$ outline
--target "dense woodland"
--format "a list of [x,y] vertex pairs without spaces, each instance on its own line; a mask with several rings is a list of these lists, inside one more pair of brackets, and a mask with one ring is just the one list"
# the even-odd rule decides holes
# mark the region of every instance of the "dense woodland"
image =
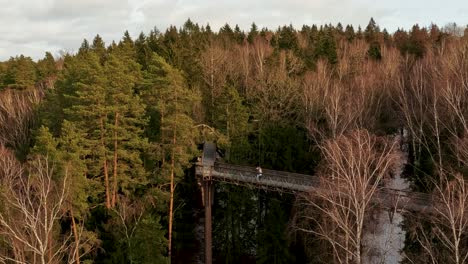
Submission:
[[361,263],[365,249],[361,239],[377,208],[368,202],[396,166],[402,166],[400,145],[393,138],[403,130],[408,131],[408,159],[404,173],[411,182],[413,190],[431,194],[441,201],[431,215],[406,213],[404,225],[407,235],[404,251],[405,263],[466,263],[468,251],[468,187],[464,180],[468,172],[468,29],[454,25],[422,27],[415,25],[409,31],[399,30],[391,34],[371,20],[364,29],[340,25],[305,25],[299,30],[290,25],[273,30],[252,25],[248,32],[226,24],[216,32],[187,20],[181,28],[170,27],[164,33],[155,29],[132,39],[127,31],[118,43],[105,43],[98,34],[92,41],[84,40],[76,53],[53,57],[50,52],[37,62],[28,57],[18,56],[0,63],[0,263],[194,263],[203,253],[201,237],[196,227],[203,215],[200,190],[195,179],[193,165],[204,141],[216,141],[226,162],[308,174],[323,178],[324,188],[347,195],[331,195],[329,191],[318,195],[278,193],[216,183],[213,227],[215,263]]

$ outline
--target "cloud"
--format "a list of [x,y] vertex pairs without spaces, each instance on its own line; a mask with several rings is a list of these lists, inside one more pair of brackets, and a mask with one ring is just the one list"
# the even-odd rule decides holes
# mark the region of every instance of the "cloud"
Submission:
[[449,22],[457,22],[457,24],[467,24],[468,3],[461,0],[446,0],[443,5],[433,0],[417,0],[413,1],[401,0],[383,1],[361,0],[262,0],[252,1],[240,0],[236,1],[220,0],[215,1],[207,0],[15,0],[0,0],[0,34],[3,39],[0,43],[0,61],[19,54],[31,56],[35,59],[42,58],[46,50],[55,53],[61,50],[76,51],[85,37],[90,40],[99,33],[107,43],[120,40],[126,29],[135,37],[142,31],[147,32],[155,26],[163,32],[170,24],[180,26],[189,18],[202,25],[210,24],[215,30],[227,23],[232,25],[238,24],[243,30],[248,30],[253,21],[260,27],[267,27],[271,29],[290,23],[299,28],[304,24],[339,23],[366,26],[370,17],[374,17],[381,28],[386,27],[391,31],[396,30],[397,26],[408,28],[417,23],[424,26],[433,22],[443,25]]

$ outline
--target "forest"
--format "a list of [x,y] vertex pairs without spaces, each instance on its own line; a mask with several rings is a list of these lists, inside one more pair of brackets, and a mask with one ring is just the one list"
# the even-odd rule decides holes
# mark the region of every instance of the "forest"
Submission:
[[430,213],[403,211],[402,229],[406,232],[400,263],[468,263],[468,150],[468,26],[450,25],[422,27],[418,25],[390,33],[371,19],[365,28],[341,25],[304,25],[301,29],[286,25],[273,29],[259,28],[254,22],[248,31],[226,24],[216,32],[208,25],[200,25],[188,19],[180,28],[172,26],[161,32],[156,28],[133,39],[127,30],[119,42],[105,43],[99,34],[92,40],[84,40],[77,51],[54,56],[49,51],[38,62],[21,54],[0,63],[0,263],[83,263],[203,263],[203,204],[194,168],[205,141],[216,142],[224,162],[306,174],[321,178],[324,193],[283,193],[216,182],[213,210],[213,263],[364,263],[369,251],[364,240],[381,208],[370,201],[399,168],[413,191],[424,193],[436,200]]

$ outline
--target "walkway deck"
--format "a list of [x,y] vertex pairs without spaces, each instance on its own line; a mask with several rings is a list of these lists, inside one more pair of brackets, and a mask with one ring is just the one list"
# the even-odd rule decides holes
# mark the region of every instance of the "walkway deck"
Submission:
[[[226,164],[226,163],[215,162],[213,166],[205,166],[201,163],[197,163],[196,168],[196,174],[207,180],[230,183],[235,185],[248,186],[255,188],[294,193],[298,193],[312,192],[321,188],[320,179],[316,176],[280,171],[263,169],[263,176],[257,180],[255,167]],[[432,199],[430,195],[417,192],[406,191],[384,188],[379,189],[374,199],[381,205],[386,208],[396,208],[397,210],[420,211],[425,211],[432,207]]]

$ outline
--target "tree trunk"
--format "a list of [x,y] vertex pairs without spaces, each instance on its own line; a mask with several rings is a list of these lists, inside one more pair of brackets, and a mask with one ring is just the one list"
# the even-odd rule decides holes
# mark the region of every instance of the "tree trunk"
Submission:
[[100,121],[100,125],[101,145],[104,151],[104,159],[103,163],[104,175],[105,186],[106,200],[106,207],[107,209],[111,208],[110,197],[109,185],[108,168],[106,151],[106,147],[104,143],[104,127],[103,118],[101,115]]
[[[169,261],[171,261],[172,235],[173,219],[173,215],[174,195],[174,189],[175,191],[174,184],[174,155],[174,149],[172,150],[171,159],[171,169],[170,190],[170,196],[169,217],[169,229],[168,234],[169,232],[168,239],[168,251]],[[174,143],[175,141],[175,133],[174,135]]]
[[112,201],[111,203],[114,208],[116,204],[116,196],[118,184],[117,183],[117,179],[118,159],[118,152],[117,154],[118,148],[118,135],[117,131],[118,127],[118,123],[119,113],[116,113],[115,116],[114,138],[114,148],[113,167],[113,182]]
[[356,241],[356,246],[355,250],[356,260],[356,264],[361,264],[362,260],[361,259],[361,241],[362,231],[360,227],[359,226],[357,230]]
[[214,122],[214,88],[214,60],[212,52],[211,55],[211,84],[210,82],[211,88],[211,122]]
[[49,233],[48,236],[48,259],[50,263],[52,259],[52,233]]
[[79,238],[76,224],[73,213],[73,209],[71,207],[70,211],[72,223],[72,227],[74,238],[75,236],[75,258],[76,264],[80,264],[80,260],[79,247],[80,243],[79,242],[80,239]]
[[177,139],[176,135],[177,127],[177,90],[174,91],[175,95],[175,111],[175,121],[173,125],[172,143],[171,154],[171,163],[170,186],[170,198],[169,215],[168,248],[168,252],[169,262],[171,262],[172,250],[172,238],[173,216],[174,199],[175,185],[175,177],[174,173],[175,169],[175,155]]

